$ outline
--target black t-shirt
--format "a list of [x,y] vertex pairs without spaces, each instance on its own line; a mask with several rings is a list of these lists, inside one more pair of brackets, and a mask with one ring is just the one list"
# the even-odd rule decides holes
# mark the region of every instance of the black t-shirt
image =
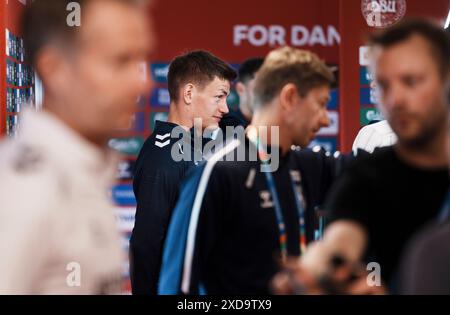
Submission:
[[[260,161],[244,160],[246,161],[219,161],[213,168],[203,200],[197,230],[196,262],[193,269],[194,279],[192,285],[195,293],[195,283],[200,282],[209,294],[269,294],[269,281],[279,269],[280,250],[279,233],[273,201],[264,173],[260,172]],[[306,203],[306,232],[308,241],[314,240],[315,218],[315,207],[322,204],[324,195],[334,178],[337,159],[323,151],[301,150],[303,151],[293,151],[281,157],[278,170],[273,173],[273,177],[284,218],[287,235],[287,250],[289,255],[299,256],[299,227],[298,214],[291,179],[294,178],[295,185],[300,185],[300,177]],[[246,141],[246,153],[252,144]],[[235,151],[239,151],[239,146]]]
[[332,189],[325,203],[325,207],[330,213],[331,221],[342,219],[353,219],[360,223],[367,229],[369,236],[369,245],[367,253],[368,262],[376,262],[380,264],[382,277],[388,285],[392,285],[401,253],[410,237],[431,219],[437,218],[449,185],[449,178],[447,169],[421,169],[407,164],[399,159],[393,147],[376,149],[373,155],[359,157],[354,165],[340,178]]
[[[136,164],[135,175],[133,181],[133,189],[136,197],[137,205],[135,223],[130,241],[130,274],[133,294],[156,294],[162,255],[162,251],[167,229],[172,211],[176,204],[179,195],[180,183],[190,168],[195,166],[195,161],[175,161],[172,157],[172,146],[182,138],[171,136],[172,130],[180,126],[168,122],[156,121],[155,131],[146,140],[139,154]],[[191,158],[194,159],[194,147],[192,143],[189,148],[191,152]]]

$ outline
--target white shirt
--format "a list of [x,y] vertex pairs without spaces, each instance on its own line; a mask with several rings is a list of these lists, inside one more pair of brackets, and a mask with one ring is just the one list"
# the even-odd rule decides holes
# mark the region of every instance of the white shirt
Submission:
[[357,153],[357,149],[361,149],[371,153],[376,149],[374,148],[394,145],[397,141],[397,138],[386,120],[385,120],[363,127],[359,132],[355,139],[352,148],[355,155]]
[[5,140],[0,145],[0,294],[86,294],[119,293],[123,262],[125,257],[120,246],[120,240],[108,192],[108,188],[112,185],[116,168],[116,157],[111,153],[104,152],[88,142],[49,113],[28,111],[22,117],[19,138]]

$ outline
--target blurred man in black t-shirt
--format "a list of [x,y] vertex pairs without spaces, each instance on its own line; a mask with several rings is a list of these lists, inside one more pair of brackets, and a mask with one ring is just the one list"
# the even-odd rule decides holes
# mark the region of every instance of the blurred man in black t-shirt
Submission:
[[[447,93],[450,77],[450,45],[449,34],[433,24],[420,20],[411,20],[400,23],[381,33],[374,34],[371,39],[374,79],[380,94],[381,109],[398,138],[398,143],[391,147],[377,149],[372,156],[362,156],[336,184],[329,195],[325,207],[330,213],[330,224],[325,232],[324,239],[315,249],[314,257],[331,267],[325,269],[331,279],[334,270],[344,262],[351,266],[362,260],[366,262],[375,262],[379,268],[383,282],[394,292],[399,259],[408,239],[426,223],[437,217],[446,194],[449,182],[445,145],[446,139]],[[367,274],[365,265],[361,275],[340,289],[348,293],[383,293],[379,286],[371,286],[367,280]],[[305,257],[302,269],[318,270],[318,264],[313,264]]]
[[[403,255],[402,262],[399,269],[399,294],[450,294],[450,244],[448,241],[450,238],[450,189],[441,209],[438,217],[412,238]],[[450,167],[450,137],[447,137],[447,152],[448,164]],[[450,106],[450,95],[448,95],[448,101],[447,105]],[[447,132],[450,136],[450,127]],[[450,119],[450,114],[447,118]],[[450,92],[449,88],[447,92]]]

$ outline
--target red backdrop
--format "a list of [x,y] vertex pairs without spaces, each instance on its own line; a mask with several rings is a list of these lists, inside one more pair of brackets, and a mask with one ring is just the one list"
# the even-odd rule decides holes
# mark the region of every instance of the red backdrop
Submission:
[[[284,43],[289,45],[312,50],[318,54],[329,63],[339,63],[340,77],[338,147],[343,151],[348,151],[361,125],[360,112],[359,47],[364,44],[365,34],[374,30],[368,27],[361,11],[361,0],[279,0],[275,1],[249,0],[230,0],[224,3],[207,0],[195,0],[188,2],[180,0],[159,0],[154,6],[152,14],[156,27],[158,39],[158,49],[153,59],[156,62],[168,62],[176,55],[191,49],[207,49],[231,63],[238,63],[251,56],[263,56],[274,47],[279,46],[279,32],[285,32]],[[423,16],[435,18],[444,21],[450,6],[450,0],[434,0],[425,2],[421,0],[406,0],[406,16]],[[256,38],[252,45],[248,38],[241,40],[237,46],[234,42],[236,38],[234,32],[237,25],[248,27],[241,35]],[[294,41],[291,33],[294,26],[298,31]],[[340,33],[340,46],[337,42],[334,30]],[[260,29],[266,29],[266,35]]]

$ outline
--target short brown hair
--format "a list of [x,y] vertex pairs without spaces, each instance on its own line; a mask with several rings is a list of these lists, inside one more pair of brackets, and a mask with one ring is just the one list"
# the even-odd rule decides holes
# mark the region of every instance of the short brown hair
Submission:
[[371,46],[379,46],[385,48],[390,47],[407,40],[414,35],[418,35],[428,42],[431,48],[431,52],[437,61],[437,65],[442,76],[446,77],[450,68],[450,33],[439,26],[427,20],[416,18],[409,18],[383,31],[374,33],[369,36],[369,42]]
[[227,80],[231,82],[235,80],[237,76],[236,71],[225,62],[209,52],[201,50],[189,52],[183,55],[178,56],[170,63],[168,74],[168,88],[171,101],[177,102],[179,98],[179,90],[182,85],[191,82],[203,86],[207,83],[214,80],[215,76],[223,80]]
[[286,84],[291,83],[295,85],[298,91],[299,95],[303,97],[307,95],[309,91],[317,87],[326,86],[332,86],[334,81],[334,77],[331,71],[321,59],[315,54],[305,50],[296,49],[289,47],[283,47],[271,51],[267,56],[262,66],[259,70],[256,77],[254,92],[255,96],[255,104],[256,108],[263,106],[271,101],[281,90]]
[[[71,27],[67,25],[67,17],[70,12],[67,9],[69,3],[74,2],[78,3],[82,9],[95,0],[36,0],[26,7],[21,20],[21,26],[28,58],[31,63],[35,64],[37,54],[46,45],[57,42],[67,46],[73,45],[79,27]],[[133,5],[145,5],[146,1],[142,0],[101,0],[104,1],[117,1],[121,3]]]

